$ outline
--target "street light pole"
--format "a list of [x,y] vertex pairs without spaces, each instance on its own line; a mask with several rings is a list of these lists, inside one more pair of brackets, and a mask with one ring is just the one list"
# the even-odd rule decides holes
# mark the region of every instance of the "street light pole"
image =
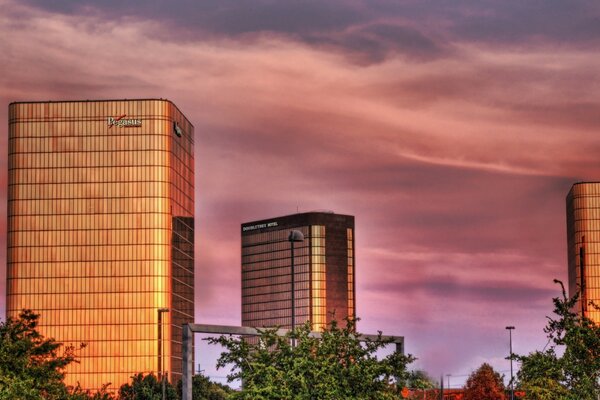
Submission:
[[585,275],[585,236],[582,236],[582,243],[580,247],[579,257],[580,263],[579,261],[580,267],[580,293],[581,313],[582,317],[586,316],[585,312],[587,308],[586,284]]
[[160,308],[157,310],[158,314],[158,368],[157,366],[158,372],[158,377],[161,381],[162,387],[162,399],[165,400],[166,398],[166,392],[165,375],[163,370],[164,368],[163,361],[163,343],[162,334],[163,332],[162,314],[170,311],[168,308]]
[[295,329],[295,279],[294,256],[294,241],[290,241],[291,245],[291,329],[293,333]]
[[514,400],[514,385],[513,370],[513,366],[512,353],[513,355],[512,348],[512,330],[516,329],[515,328],[514,326],[507,326],[506,328],[509,332],[509,347],[510,351],[509,355],[510,361],[510,367],[511,379],[510,383],[511,391],[511,400]]
[[[298,230],[291,230],[288,239],[291,245],[291,327],[292,333],[295,329],[295,281],[294,258],[294,242],[304,242],[304,236],[302,232]],[[295,345],[295,341],[291,342]]]

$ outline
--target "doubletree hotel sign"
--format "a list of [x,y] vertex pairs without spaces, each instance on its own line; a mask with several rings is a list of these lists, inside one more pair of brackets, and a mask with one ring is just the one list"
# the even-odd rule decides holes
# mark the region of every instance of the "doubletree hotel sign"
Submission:
[[126,113],[118,117],[108,117],[107,121],[109,129],[114,126],[123,127],[138,127],[142,126],[142,120],[134,118],[125,118],[127,117]]

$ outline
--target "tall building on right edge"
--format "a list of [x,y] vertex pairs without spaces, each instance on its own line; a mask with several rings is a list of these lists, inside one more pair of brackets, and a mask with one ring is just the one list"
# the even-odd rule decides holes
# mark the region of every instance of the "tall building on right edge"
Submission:
[[600,323],[600,311],[591,306],[590,301],[600,305],[600,182],[580,182],[573,185],[566,198],[567,224],[568,256],[569,296],[573,296],[582,288],[580,297],[575,309],[597,323]]
[[[308,212],[245,223],[241,225],[242,263],[242,325],[256,327],[275,327],[290,328],[294,322],[297,327],[310,320],[313,330],[322,330],[333,319],[343,323],[344,318],[355,318],[355,296],[354,217],[326,212]],[[291,231],[302,232],[303,239],[295,244],[290,240]],[[294,268],[294,295],[292,298],[292,245]]]

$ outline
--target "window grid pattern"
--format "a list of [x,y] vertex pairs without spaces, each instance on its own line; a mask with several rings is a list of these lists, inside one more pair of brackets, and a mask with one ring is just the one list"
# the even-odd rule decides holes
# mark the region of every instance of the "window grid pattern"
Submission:
[[[109,382],[113,391],[137,372],[157,372],[157,308],[168,307],[172,311],[164,315],[164,336],[163,349],[165,370],[176,374],[181,368],[180,349],[180,323],[193,321],[193,127],[171,103],[160,100],[133,101],[14,103],[9,108],[9,155],[7,289],[7,315],[15,317],[22,308],[31,308],[41,314],[40,331],[66,344],[88,343],[79,354],[80,363],[69,366],[66,377],[67,384],[81,383],[82,388],[94,390]],[[107,125],[107,118],[124,116],[142,119],[142,126],[124,128]],[[174,120],[188,133],[182,138],[174,138],[172,133]]]
[[[242,325],[246,326],[291,328],[291,245],[288,240],[289,230],[273,231],[248,234],[242,236]],[[310,270],[309,266],[310,252],[309,239],[303,242],[294,244],[294,253],[295,321],[296,325],[301,325],[310,319]],[[299,230],[307,237],[309,236],[309,226],[293,228]]]
[[581,246],[585,247],[584,274],[585,289],[574,311],[581,312],[581,300],[584,300],[584,314],[597,323],[600,323],[600,312],[590,305],[590,301],[600,306],[600,183],[581,183],[573,186],[567,198],[567,223],[569,270],[569,295],[572,296],[579,291],[581,282],[580,255]]
[[348,285],[347,289],[348,297],[348,318],[355,318],[355,300],[354,295],[355,291],[354,278],[354,246],[353,231],[351,228],[347,228],[346,232],[347,234],[347,269]]
[[310,230],[311,234],[309,239],[311,244],[311,305],[312,303],[311,317],[312,329],[316,331],[320,331],[325,329],[327,324],[326,281],[326,231],[325,226],[319,225],[313,225]]

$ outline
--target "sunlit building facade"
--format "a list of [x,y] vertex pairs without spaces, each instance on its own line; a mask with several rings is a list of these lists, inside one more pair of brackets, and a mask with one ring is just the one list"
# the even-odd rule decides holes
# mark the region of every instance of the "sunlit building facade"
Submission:
[[[171,101],[158,99],[141,100],[34,102],[11,103],[9,107],[7,302],[7,315],[14,318],[21,309],[29,308],[41,314],[40,332],[67,345],[85,343],[86,347],[77,353],[80,362],[67,367],[66,383],[74,386],[78,381],[84,389],[95,390],[108,383],[114,391],[136,373],[167,372],[170,380],[177,380],[181,374],[181,325],[194,319],[194,185],[193,126]],[[159,308],[170,311],[160,313],[163,323],[159,326]]]
[[582,312],[596,323],[600,323],[600,311],[594,308],[589,302],[593,302],[600,306],[600,182],[582,182],[573,185],[567,197],[567,226],[568,250],[569,296],[575,295],[583,287],[579,302],[576,307],[577,312]]
[[294,310],[296,327],[310,320],[313,330],[322,330],[333,318],[343,323],[345,317],[355,317],[355,290],[354,217],[326,212],[309,212],[264,220],[245,223],[241,225],[242,258],[242,325],[257,327],[279,327],[290,328],[292,323],[291,268],[291,243],[288,239],[291,230],[300,230],[304,236],[304,241],[294,244]]

